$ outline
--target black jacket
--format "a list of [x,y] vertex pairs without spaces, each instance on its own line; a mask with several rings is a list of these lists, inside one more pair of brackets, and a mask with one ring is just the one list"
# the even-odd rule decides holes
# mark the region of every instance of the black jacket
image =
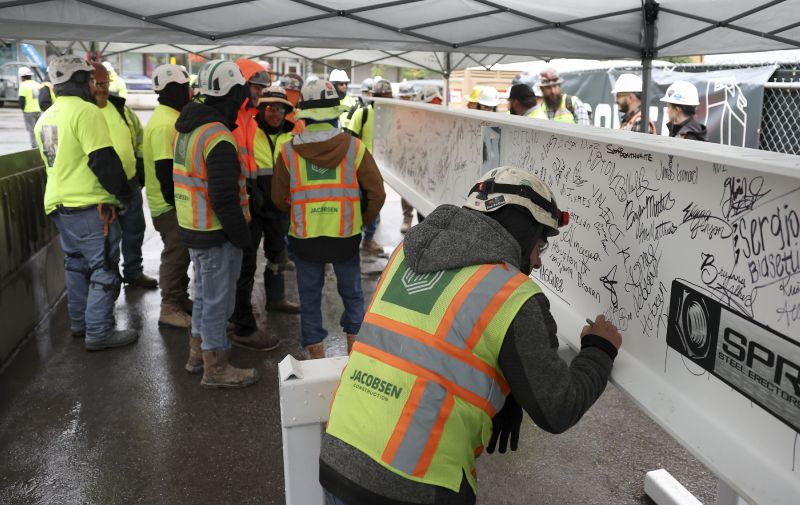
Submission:
[[693,117],[679,124],[668,123],[667,126],[669,129],[670,137],[679,137],[692,140],[705,141],[707,140],[707,129],[705,125],[696,120]]
[[[205,231],[198,231],[181,228],[180,233],[185,245],[190,248],[206,248],[220,245],[227,241],[242,249],[250,247],[250,237],[247,223],[241,209],[239,197],[239,180],[241,169],[236,147],[228,142],[220,142],[210,152],[206,160],[206,167],[208,178],[208,190],[211,207],[222,225],[223,230]],[[213,122],[219,122],[231,126],[223,115],[216,109],[202,103],[190,103],[184,107],[176,123],[178,133],[188,133],[201,126]]]
[[[271,193],[272,175],[263,175],[257,177],[255,187],[248,180],[248,191],[251,197],[251,213],[264,219],[287,219],[288,213],[279,211],[271,199]],[[272,136],[285,133],[291,133],[295,126],[294,122],[288,120],[284,120],[281,126],[276,129],[271,128],[263,119],[261,114],[256,115],[256,122],[258,126],[265,134],[270,145],[270,151],[274,157],[276,149],[279,150],[280,146],[274,145]]]

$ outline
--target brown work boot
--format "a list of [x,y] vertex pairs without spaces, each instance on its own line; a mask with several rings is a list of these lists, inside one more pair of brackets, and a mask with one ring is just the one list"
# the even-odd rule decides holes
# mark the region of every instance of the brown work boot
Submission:
[[363,240],[361,244],[361,249],[366,253],[375,255],[380,256],[385,256],[385,252],[383,246],[382,246],[373,240]]
[[295,263],[291,260],[287,260],[286,263],[284,263],[283,267],[284,271],[295,271],[296,267]]
[[257,331],[247,336],[241,336],[234,333],[230,334],[229,335],[234,345],[250,350],[261,351],[272,351],[280,345],[280,339],[265,332]]
[[325,358],[325,351],[323,342],[319,342],[319,343],[306,346],[305,348],[307,355],[307,359],[311,360],[316,359],[320,359]]
[[197,336],[190,336],[190,349],[189,357],[185,366],[186,371],[192,374],[203,373],[203,359],[201,347],[201,337]]
[[401,226],[400,230],[401,234],[403,234],[407,233],[412,226],[412,222],[413,218],[412,216],[404,216],[402,225]]
[[191,317],[179,306],[175,304],[162,304],[161,307],[158,323],[159,327],[166,328],[191,328]]
[[242,388],[253,384],[260,379],[260,375],[257,370],[253,368],[245,369],[240,369],[233,366],[228,362],[228,352],[221,350],[203,351],[202,355],[204,371],[200,386],[208,388]]
[[351,354],[354,343],[356,342],[357,336],[356,334],[346,334],[347,346],[347,352],[349,356]]
[[268,300],[266,304],[266,311],[275,311],[293,314],[298,314],[300,311],[300,305],[296,303],[288,301],[287,299],[283,299],[283,300],[275,302]]

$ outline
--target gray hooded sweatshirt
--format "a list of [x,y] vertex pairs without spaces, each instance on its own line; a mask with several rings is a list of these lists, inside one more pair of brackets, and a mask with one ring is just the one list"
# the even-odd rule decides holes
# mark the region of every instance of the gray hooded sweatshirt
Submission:
[[[556,324],[549,310],[549,302],[544,294],[537,294],[525,303],[509,327],[498,358],[499,365],[517,402],[539,427],[551,433],[560,433],[577,423],[605,389],[617,350],[603,338],[590,334],[582,339],[582,349],[569,366],[557,354]],[[495,220],[478,212],[449,205],[439,207],[421,223],[409,231],[404,242],[404,251],[410,268],[419,274],[476,265],[504,262],[519,268],[522,253],[519,243]],[[326,433],[323,438],[320,459],[320,481],[324,487],[348,505],[453,505],[474,504],[476,498],[464,476],[459,493],[440,487],[416,482],[389,471],[357,449]],[[367,423],[371,416],[365,411],[363,418]]]

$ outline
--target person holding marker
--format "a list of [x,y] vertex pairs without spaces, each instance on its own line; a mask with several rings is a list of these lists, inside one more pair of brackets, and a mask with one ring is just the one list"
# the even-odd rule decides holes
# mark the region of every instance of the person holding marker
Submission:
[[330,503],[353,505],[388,503],[395,505],[475,504],[477,492],[476,457],[483,452],[517,450],[523,409],[541,429],[560,434],[578,422],[604,390],[622,339],[616,327],[601,314],[581,331],[581,350],[569,366],[557,354],[556,326],[547,297],[528,274],[541,266],[547,241],[569,222],[568,214],[559,210],[550,187],[529,172],[515,167],[500,167],[489,172],[474,185],[464,206],[442,205],[410,231],[389,261],[370,304],[335,395],[321,449],[319,476]]

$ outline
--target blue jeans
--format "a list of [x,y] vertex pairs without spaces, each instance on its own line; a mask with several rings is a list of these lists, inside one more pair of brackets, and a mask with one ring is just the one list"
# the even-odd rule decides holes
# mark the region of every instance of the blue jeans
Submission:
[[86,343],[99,343],[105,340],[114,329],[115,322],[113,312],[115,302],[119,294],[120,282],[118,267],[120,252],[119,246],[121,230],[117,220],[109,226],[108,247],[108,264],[105,260],[105,243],[103,222],[96,207],[83,210],[69,210],[56,211],[50,214],[60,234],[60,243],[65,255],[64,259],[69,312],[72,331],[86,330]]
[[226,333],[227,323],[233,312],[235,303],[236,284],[240,273],[242,260],[242,251],[228,241],[221,245],[208,248],[198,249],[190,248],[189,252],[195,273],[195,291],[192,315],[192,335],[202,337],[202,351],[226,350],[232,347]]
[[373,222],[374,223],[368,224],[364,224],[363,229],[363,240],[368,241],[373,240],[377,230],[377,228],[380,223],[380,214]]
[[119,223],[122,229],[122,237],[121,248],[123,260],[123,278],[127,279],[143,272],[142,255],[142,248],[146,227],[143,208],[143,200],[141,190],[138,181],[134,178],[129,181],[132,197],[124,215],[119,215]]
[[[321,306],[322,300],[322,291],[325,279],[325,264],[305,261],[295,256],[294,260],[296,268],[297,282],[300,301],[301,329],[303,347],[321,342],[328,334],[323,325]],[[364,317],[364,298],[361,284],[360,263],[360,257],[357,253],[352,259],[332,264],[337,278],[337,289],[344,305],[344,311],[340,319],[340,323],[345,333],[357,335]]]

